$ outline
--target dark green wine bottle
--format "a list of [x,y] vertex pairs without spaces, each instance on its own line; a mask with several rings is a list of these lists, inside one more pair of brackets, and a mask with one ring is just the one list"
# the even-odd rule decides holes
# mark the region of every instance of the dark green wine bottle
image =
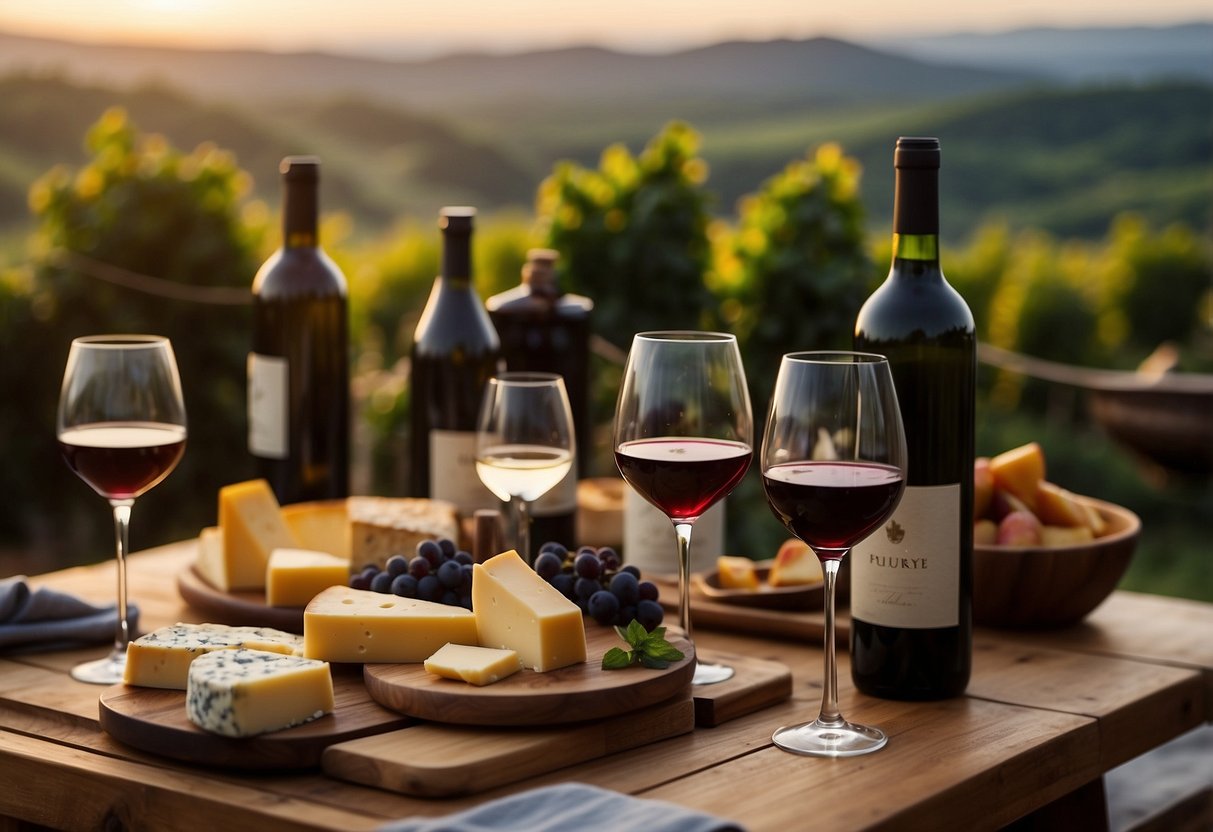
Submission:
[[266,478],[282,504],[311,500],[342,498],[348,495],[349,459],[349,380],[347,286],[344,276],[319,246],[317,233],[319,160],[314,157],[287,157],[280,166],[284,188],[282,245],[261,267],[254,279],[252,349],[248,361],[248,390],[249,448],[260,476]]
[[895,153],[896,179],[892,265],[887,279],[862,306],[855,326],[855,349],[882,354],[889,359],[904,424],[909,454],[907,484],[901,503],[885,527],[857,546],[851,553],[851,662],[853,683],[866,694],[893,699],[937,699],[959,695],[968,685],[971,663],[971,582],[976,340],[973,318],[963,298],[946,282],[940,265],[938,191],[941,146],[936,138],[899,138]]

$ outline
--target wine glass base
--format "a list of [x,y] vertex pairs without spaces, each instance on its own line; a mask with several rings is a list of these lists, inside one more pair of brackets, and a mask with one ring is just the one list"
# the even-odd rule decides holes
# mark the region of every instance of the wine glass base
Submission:
[[704,685],[715,684],[726,681],[734,676],[734,668],[725,665],[697,662],[693,679],[693,685]]
[[125,660],[125,653],[116,653],[103,659],[82,663],[72,668],[69,674],[78,681],[92,684],[109,685],[120,683],[124,680]]
[[843,721],[837,724],[824,723],[819,720],[803,724],[783,727],[774,732],[772,739],[777,746],[789,752],[810,756],[839,757],[857,756],[875,751],[885,746],[888,738],[881,730],[873,727],[853,724]]

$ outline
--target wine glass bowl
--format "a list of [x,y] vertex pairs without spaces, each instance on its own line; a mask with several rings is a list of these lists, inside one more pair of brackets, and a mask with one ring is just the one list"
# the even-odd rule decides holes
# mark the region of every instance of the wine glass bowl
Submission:
[[[678,546],[680,626],[691,640],[689,592],[689,546],[693,524],[710,507],[731,492],[746,474],[752,455],[752,416],[745,375],[735,337],[726,333],[675,331],[636,334],[626,363],[616,409],[613,434],[615,462],[622,476],[638,494],[662,511],[672,521]],[[697,662],[694,684],[709,684],[732,678],[732,667]]]
[[831,757],[861,755],[882,748],[888,739],[880,729],[847,722],[838,710],[834,630],[837,575],[841,562],[853,547],[883,525],[893,513],[904,491],[907,452],[902,422],[888,362],[880,355],[848,352],[800,352],[782,357],[762,443],[761,462],[764,490],[773,513],[787,529],[811,547],[822,564],[824,575],[824,682],[820,715],[812,722],[780,728],[772,737],[777,746],[795,753]]
[[187,434],[184,403],[175,359],[169,340],[160,336],[116,335],[83,337],[73,340],[69,353],[58,406],[57,437],[66,464],[92,489],[109,501],[114,515],[118,573],[117,626],[114,647],[107,658],[76,666],[71,675],[81,681],[108,685],[122,681],[130,635],[127,611],[126,561],[130,512],[136,498],[163,480],[175,467],[183,454]]

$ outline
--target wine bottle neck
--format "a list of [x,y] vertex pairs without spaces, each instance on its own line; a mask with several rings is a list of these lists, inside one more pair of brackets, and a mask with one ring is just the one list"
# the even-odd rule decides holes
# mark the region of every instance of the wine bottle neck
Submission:
[[472,270],[471,265],[470,232],[464,233],[452,232],[448,230],[444,235],[441,274],[442,279],[453,285],[470,285]]
[[284,182],[283,235],[283,243],[286,248],[315,247],[318,243],[317,227],[318,203],[316,181],[291,181]]
[[893,260],[904,260],[939,263],[939,247],[938,236],[934,234],[902,234],[894,233],[893,238]]

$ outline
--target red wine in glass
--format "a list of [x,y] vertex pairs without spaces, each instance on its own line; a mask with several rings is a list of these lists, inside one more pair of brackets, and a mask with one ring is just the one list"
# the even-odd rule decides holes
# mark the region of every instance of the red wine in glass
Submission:
[[78,426],[61,431],[58,438],[61,451],[69,467],[104,498],[120,500],[133,499],[160,482],[177,464],[183,454],[187,432],[182,425],[131,422],[127,423],[97,423]]
[[768,502],[780,521],[800,539],[811,546],[821,559],[841,559],[850,548],[870,535],[890,515],[902,492],[904,475],[902,470],[893,466],[863,462],[804,461],[774,465],[762,473]]
[[696,519],[721,498],[733,490],[746,473],[752,457],[752,448],[744,443],[701,438],[669,437],[631,441],[621,444],[615,451],[616,463],[624,478],[638,493],[674,520]]

